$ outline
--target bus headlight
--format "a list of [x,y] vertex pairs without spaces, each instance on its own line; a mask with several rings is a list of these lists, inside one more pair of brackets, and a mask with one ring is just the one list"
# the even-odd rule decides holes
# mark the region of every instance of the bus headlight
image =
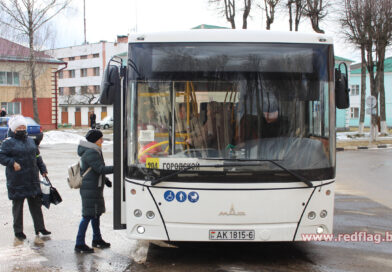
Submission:
[[142,215],[142,211],[138,209],[135,209],[134,212],[134,216],[137,217],[141,217]]
[[320,213],[320,217],[323,218],[325,218],[327,215],[328,214],[326,210],[322,210]]
[[308,213],[308,217],[311,221],[312,220],[316,218],[316,213],[313,211],[312,211]]
[[318,234],[320,234],[324,233],[325,230],[323,226],[318,226],[316,230],[317,235]]
[[149,219],[153,219],[155,216],[154,212],[153,211],[149,211],[146,213],[146,217]]
[[137,227],[137,231],[139,234],[143,234],[145,232],[145,228],[143,226],[139,226]]

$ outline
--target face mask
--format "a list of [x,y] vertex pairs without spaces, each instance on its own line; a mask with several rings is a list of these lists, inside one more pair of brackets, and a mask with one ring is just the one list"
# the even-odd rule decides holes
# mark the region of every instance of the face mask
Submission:
[[22,139],[26,137],[27,135],[27,134],[26,130],[17,130],[19,131],[15,131],[15,138],[20,139]]

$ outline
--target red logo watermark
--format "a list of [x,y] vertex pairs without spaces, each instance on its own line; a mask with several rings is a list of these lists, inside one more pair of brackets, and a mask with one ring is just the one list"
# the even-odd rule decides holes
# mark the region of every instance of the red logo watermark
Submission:
[[384,234],[380,233],[370,233],[364,231],[356,232],[349,234],[350,233],[338,234],[302,234],[302,241],[316,241],[337,242],[371,242],[377,244],[384,242],[392,242],[392,232],[385,232]]

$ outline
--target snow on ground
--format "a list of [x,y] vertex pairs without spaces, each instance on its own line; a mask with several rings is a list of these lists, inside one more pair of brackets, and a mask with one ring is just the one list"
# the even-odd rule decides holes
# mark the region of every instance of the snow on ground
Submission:
[[[354,140],[357,141],[365,141],[369,140],[369,134],[368,132],[363,134],[362,136],[358,136],[358,132],[353,131],[355,132],[338,132],[336,133],[336,137],[337,141],[350,141]],[[391,140],[392,138],[392,136],[382,136],[378,137],[378,140]]]
[[[54,130],[52,131],[48,131],[44,133],[44,135],[43,140],[42,140],[40,145],[53,145],[66,143],[69,144],[79,144],[80,140],[85,140],[85,137],[76,133],[79,131],[71,131],[73,132],[67,131],[68,132],[62,131],[58,131]],[[103,144],[104,145],[114,144],[113,143],[112,141],[105,140]],[[104,137],[105,139],[105,134]]]
[[44,133],[43,141],[42,139],[41,145],[52,145],[56,144],[65,143],[77,144],[79,143],[81,139],[85,139],[84,137],[74,133],[59,131],[48,131]]
[[[357,132],[337,132],[336,134],[336,138],[338,141],[341,140],[351,140],[355,137],[356,138],[360,138],[358,137],[353,136],[359,133]],[[368,140],[369,134],[370,133],[366,133],[363,137],[363,138],[367,138]]]

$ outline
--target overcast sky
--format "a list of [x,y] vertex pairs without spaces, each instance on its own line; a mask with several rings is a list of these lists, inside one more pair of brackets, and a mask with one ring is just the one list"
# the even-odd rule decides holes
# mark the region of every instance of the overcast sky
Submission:
[[[208,0],[86,0],[87,37],[87,41],[91,43],[98,42],[102,40],[111,41],[115,41],[117,35],[125,35],[135,32],[147,32],[181,30],[186,30],[201,24],[206,24],[230,27],[230,25],[221,14],[220,15],[214,7],[208,4]],[[82,44],[84,40],[83,27],[83,0],[74,0],[71,8],[55,18],[54,23],[57,30],[55,48]],[[337,25],[330,16],[330,19],[321,24],[321,28],[325,30],[327,34],[334,37],[335,43],[335,54],[344,57],[358,61],[360,60],[359,51],[346,44],[338,35],[339,29]],[[265,29],[265,17],[261,8],[253,8],[251,14],[251,18],[248,19],[248,29]],[[277,17],[275,22],[272,25],[272,30],[278,30],[285,31],[289,30],[287,16],[283,15]],[[313,32],[307,19],[300,24],[300,32]],[[237,13],[237,29],[242,26],[242,14]],[[239,4],[243,1],[237,1]]]

